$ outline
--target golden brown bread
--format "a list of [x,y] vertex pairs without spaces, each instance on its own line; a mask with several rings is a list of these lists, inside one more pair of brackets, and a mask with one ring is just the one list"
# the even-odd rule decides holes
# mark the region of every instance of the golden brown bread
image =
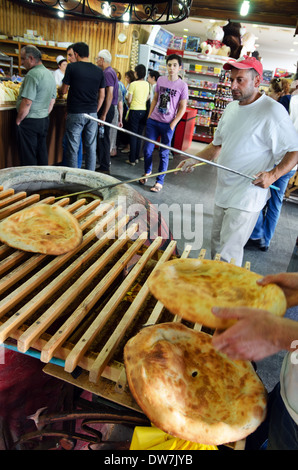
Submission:
[[69,212],[65,209],[59,206],[53,206],[46,204],[38,204],[20,211],[8,217],[0,222],[0,240],[11,247],[25,251],[54,255],[60,255],[75,249],[82,241],[82,231],[76,218]]
[[242,306],[265,309],[278,316],[283,316],[286,311],[286,298],[281,288],[273,284],[261,286],[255,282],[263,276],[223,261],[192,259],[186,259],[177,259],[166,262],[156,269],[148,280],[149,289],[156,298],[161,301],[170,312],[192,322],[202,324],[211,328],[219,328],[223,329],[233,324],[236,320],[225,320],[217,318],[211,311],[212,307],[231,307]]
[[128,383],[132,394],[138,404],[154,425],[165,432],[179,438],[203,444],[218,445],[239,440],[251,433],[258,427],[265,417],[266,411],[266,390],[249,362],[230,360],[223,354],[215,350],[211,343],[211,335],[188,328],[180,323],[165,323],[144,328],[124,346],[124,359]]

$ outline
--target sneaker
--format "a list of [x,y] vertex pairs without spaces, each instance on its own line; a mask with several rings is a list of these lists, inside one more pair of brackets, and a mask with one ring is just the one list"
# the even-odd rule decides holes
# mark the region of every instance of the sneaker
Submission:
[[245,246],[245,247],[249,247],[253,246],[262,250],[262,251],[266,251],[268,250],[263,250],[263,248],[266,248],[265,242],[264,238],[254,239],[252,239],[250,238]]

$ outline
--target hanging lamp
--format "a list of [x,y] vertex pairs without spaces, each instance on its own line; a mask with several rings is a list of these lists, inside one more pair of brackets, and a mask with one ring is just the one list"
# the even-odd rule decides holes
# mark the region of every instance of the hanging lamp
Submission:
[[136,24],[167,24],[176,23],[184,20],[189,16],[192,0],[149,0],[144,3],[138,0],[119,1],[115,2],[111,0],[17,0],[24,5],[40,8],[58,16],[63,16],[68,19],[82,17],[85,19],[102,20],[112,22]]

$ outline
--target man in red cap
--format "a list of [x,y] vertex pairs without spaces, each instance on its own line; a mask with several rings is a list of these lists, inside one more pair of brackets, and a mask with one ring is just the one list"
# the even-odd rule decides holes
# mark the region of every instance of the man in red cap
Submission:
[[[207,160],[217,159],[218,164],[256,178],[252,181],[249,179],[226,170],[218,169],[211,243],[211,257],[219,252],[222,260],[229,262],[233,259],[237,265],[242,266],[244,247],[250,236],[260,213],[270,195],[269,186],[282,176],[291,170],[298,162],[298,135],[286,110],[277,102],[259,91],[263,70],[261,62],[253,57],[244,56],[235,61],[230,61],[222,66],[226,70],[230,70],[231,86],[233,102],[229,103],[220,120],[212,142],[196,155]],[[196,160],[188,159],[178,165],[182,170],[187,172],[192,171]]]

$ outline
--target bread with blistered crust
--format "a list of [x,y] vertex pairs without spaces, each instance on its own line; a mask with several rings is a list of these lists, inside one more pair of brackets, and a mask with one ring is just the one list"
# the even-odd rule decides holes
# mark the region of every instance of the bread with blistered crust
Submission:
[[60,255],[75,249],[82,241],[82,231],[76,218],[67,210],[59,206],[53,206],[41,203],[22,210],[6,218],[0,222],[0,241],[14,248],[25,251],[53,255]]
[[254,370],[250,362],[230,360],[227,356],[215,350],[211,342],[211,336],[205,333],[193,330],[180,323],[166,323],[145,328],[127,342],[124,349],[124,360],[129,388],[138,405],[155,426],[172,436],[198,443],[212,445],[219,445],[243,439],[257,428],[265,418],[266,410],[266,390]]
[[273,315],[281,316],[285,314],[287,306],[285,295],[280,287],[274,284],[263,286],[257,284],[257,280],[263,276],[226,262],[213,260],[204,260],[187,258],[168,261],[157,267],[148,280],[148,286],[152,294],[172,313],[192,322],[202,324],[207,327],[224,329],[235,323],[236,319],[222,319],[215,316],[211,311],[212,307],[237,307],[241,306],[269,310]]

